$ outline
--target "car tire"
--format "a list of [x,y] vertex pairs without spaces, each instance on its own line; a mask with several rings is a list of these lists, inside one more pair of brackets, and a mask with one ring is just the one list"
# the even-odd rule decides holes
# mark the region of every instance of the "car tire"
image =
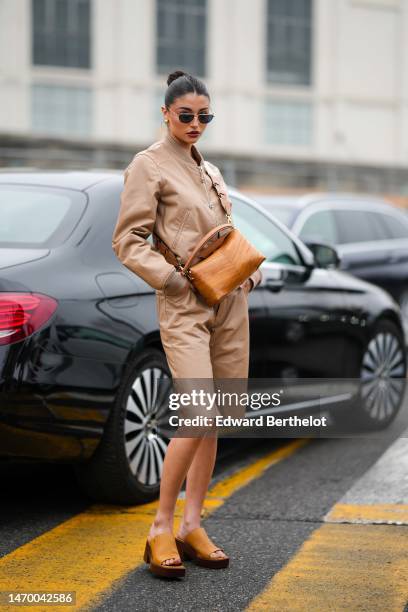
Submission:
[[126,371],[117,393],[114,406],[105,425],[103,436],[95,452],[87,462],[75,466],[78,482],[86,494],[96,501],[129,505],[150,502],[159,496],[162,465],[169,440],[163,433],[168,415],[168,394],[172,388],[172,381],[165,355],[157,349],[149,348],[142,353]]
[[405,342],[408,347],[408,290],[406,290],[399,296],[399,304],[401,312],[402,321],[405,334]]
[[339,410],[334,413],[333,417],[335,424],[347,428],[348,432],[382,430],[388,427],[398,414],[404,399],[407,380],[407,361],[404,335],[395,323],[389,320],[382,319],[377,322],[369,338],[360,360],[360,367],[357,377],[360,381],[358,394],[351,405],[344,410]]

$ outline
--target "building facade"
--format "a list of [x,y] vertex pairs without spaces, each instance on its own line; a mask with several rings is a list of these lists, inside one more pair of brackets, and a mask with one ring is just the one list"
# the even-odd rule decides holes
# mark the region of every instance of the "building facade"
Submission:
[[223,169],[232,184],[362,189],[408,193],[408,0],[0,0],[0,165],[54,164],[123,167],[135,153],[160,137],[163,126],[161,109],[168,73],[181,67],[203,79],[209,90],[215,119],[200,140],[200,150]]

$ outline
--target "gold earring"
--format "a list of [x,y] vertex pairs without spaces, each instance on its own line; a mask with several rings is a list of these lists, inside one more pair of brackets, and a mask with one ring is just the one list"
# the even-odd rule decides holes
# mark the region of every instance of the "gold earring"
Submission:
[[165,123],[168,123],[170,121],[167,119],[165,119]]

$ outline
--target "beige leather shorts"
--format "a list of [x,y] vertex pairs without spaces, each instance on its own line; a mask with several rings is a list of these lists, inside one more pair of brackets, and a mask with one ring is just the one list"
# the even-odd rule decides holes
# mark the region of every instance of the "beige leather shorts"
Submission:
[[[212,393],[218,389],[238,392],[246,392],[249,367],[249,327],[248,300],[245,290],[239,287],[223,298],[222,302],[209,307],[199,295],[187,284],[177,296],[169,296],[162,290],[156,290],[156,303],[162,343],[173,380],[174,388],[181,392],[199,388]],[[233,405],[218,405],[219,412],[224,415],[245,416],[245,407]],[[203,407],[189,406],[184,411],[185,415],[209,414]],[[211,410],[210,415],[217,414]]]

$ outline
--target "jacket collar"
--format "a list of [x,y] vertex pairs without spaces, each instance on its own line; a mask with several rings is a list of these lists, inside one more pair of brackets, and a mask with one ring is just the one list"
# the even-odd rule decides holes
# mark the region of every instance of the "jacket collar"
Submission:
[[[173,136],[167,127],[167,131],[162,140],[171,150],[178,158],[181,162],[182,161],[193,168],[197,169],[202,165],[204,161],[203,157],[197,148],[193,143],[191,149],[191,154],[186,148],[181,145],[177,139]],[[196,162],[193,158],[192,154],[197,160]],[[199,165],[197,163],[198,160]]]

